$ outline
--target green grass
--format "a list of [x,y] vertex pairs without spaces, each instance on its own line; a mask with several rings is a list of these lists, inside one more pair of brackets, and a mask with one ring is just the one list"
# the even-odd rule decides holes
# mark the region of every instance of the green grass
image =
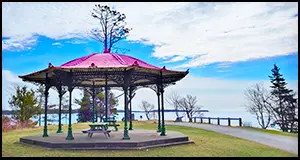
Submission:
[[[231,126],[229,127],[238,128],[248,129],[252,130],[264,132],[272,134],[276,134],[285,136],[289,136],[298,138],[298,133],[293,133],[285,132],[274,130],[265,129],[253,127],[249,127],[243,126],[244,127],[235,126]],[[196,122],[198,123],[196,124],[208,124],[208,123],[203,122],[205,123]],[[215,124],[209,124],[210,125],[217,125]]]
[[274,134],[282,135],[286,136],[297,137],[298,139],[298,133],[293,133],[285,132],[274,130],[265,129],[252,127],[241,127],[243,128],[253,130],[264,132]]
[[[273,157],[297,157],[297,155],[293,154],[277,149],[264,145],[227,135],[221,134],[215,132],[194,128],[179,126],[167,126],[167,132],[170,130],[178,131],[186,135],[196,143],[194,144],[183,145],[160,148],[156,148],[145,150],[109,151],[94,150],[78,150],[74,151],[70,150],[57,150],[44,148],[36,146],[26,145],[17,143],[20,137],[39,134],[42,134],[43,127],[31,129],[16,130],[2,134],[2,156],[5,157],[47,157],[51,156],[60,157],[91,157],[89,156],[98,157],[117,157],[121,156],[130,157],[141,157],[145,156],[154,157],[168,157],[172,156],[183,157],[188,157],[192,156],[196,157],[203,156],[232,157],[246,157],[250,156],[258,157],[256,156]],[[147,122],[134,122],[133,127],[135,128],[156,130],[157,128],[156,124]],[[87,123],[73,124],[73,130],[79,130],[87,128]],[[57,126],[48,126],[49,132],[54,132],[57,130]],[[63,126],[63,130],[67,132],[67,126]],[[121,123],[121,128],[123,124]]]

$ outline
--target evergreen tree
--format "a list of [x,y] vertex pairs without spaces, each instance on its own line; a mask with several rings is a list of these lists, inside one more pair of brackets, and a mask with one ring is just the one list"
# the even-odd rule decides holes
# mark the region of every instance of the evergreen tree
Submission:
[[38,101],[36,97],[35,96],[35,92],[31,89],[32,90],[28,90],[26,86],[16,86],[14,87],[16,92],[15,95],[12,95],[8,102],[9,103],[11,108],[12,108],[13,117],[17,120],[21,122],[25,122],[27,121],[34,116],[36,116],[41,113],[41,109],[39,105],[38,106]]
[[280,74],[280,68],[275,65],[277,64],[274,64],[274,68],[271,70],[273,75],[269,76],[272,85],[270,87],[272,88],[271,92],[273,99],[274,104],[270,105],[272,110],[273,110],[273,114],[275,119],[275,123],[278,124],[282,131],[286,132],[291,131],[293,132],[294,125],[296,120],[296,114],[295,114],[297,107],[296,102],[298,101],[294,98],[295,94],[294,91],[286,87],[287,83],[285,81],[282,74]]
[[[44,104],[45,96],[44,91],[45,93],[45,87],[42,86],[44,85],[38,85],[38,87],[36,91],[37,95],[38,103],[40,108],[43,109],[44,107],[43,108]],[[39,126],[41,126],[41,114],[37,115],[39,116],[38,121]]]
[[93,120],[91,119],[92,117],[92,112],[90,104],[88,100],[88,99],[85,98],[87,97],[83,97],[81,101],[79,101],[75,102],[81,106],[79,110],[78,111],[78,117],[77,121],[80,122],[85,122]]

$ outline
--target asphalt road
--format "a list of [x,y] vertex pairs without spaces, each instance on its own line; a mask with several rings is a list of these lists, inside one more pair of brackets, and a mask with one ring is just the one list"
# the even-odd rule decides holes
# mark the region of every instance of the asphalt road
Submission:
[[256,131],[247,129],[239,128],[234,128],[226,126],[222,126],[206,124],[183,123],[180,122],[166,122],[166,125],[174,125],[185,126],[204,129],[206,130],[210,130],[216,132],[229,135],[248,140],[263,144],[293,153],[298,155],[298,138],[292,137],[273,134]]

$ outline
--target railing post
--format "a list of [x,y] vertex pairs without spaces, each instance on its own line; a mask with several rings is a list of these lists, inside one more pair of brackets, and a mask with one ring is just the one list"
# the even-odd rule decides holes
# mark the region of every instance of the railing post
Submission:
[[208,123],[211,124],[211,120],[209,116],[208,119]]
[[203,123],[203,120],[201,116],[200,119],[200,123]]
[[217,120],[217,124],[220,125],[220,120],[218,116]]
[[230,117],[228,117],[228,126],[231,126],[230,119]]
[[196,117],[194,117],[194,123],[196,123]]
[[239,118],[239,126],[242,127],[242,118]]

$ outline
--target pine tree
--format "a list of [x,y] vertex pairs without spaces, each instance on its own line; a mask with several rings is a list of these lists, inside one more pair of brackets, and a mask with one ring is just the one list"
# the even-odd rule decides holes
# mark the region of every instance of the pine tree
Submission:
[[91,107],[88,100],[84,97],[83,97],[81,101],[77,102],[81,106],[79,110],[78,111],[78,117],[77,121],[80,122],[84,122],[91,121],[92,115]]
[[295,116],[296,104],[295,106],[296,101],[294,97],[295,95],[293,91],[294,90],[289,89],[286,87],[287,83],[285,81],[282,74],[280,74],[280,68],[278,68],[274,63],[274,68],[271,70],[273,75],[269,76],[272,85],[270,87],[272,88],[271,93],[273,97],[273,99],[275,103],[270,106],[272,106],[273,114],[275,119],[275,123],[278,124],[282,131],[286,132],[294,130],[292,125],[293,125],[295,121]]
[[39,105],[38,106],[38,101],[36,97],[35,98],[35,93],[33,89],[29,90],[25,85],[23,86],[15,86],[14,88],[15,90],[15,94],[11,96],[11,97],[8,102],[9,103],[12,110],[13,116],[15,119],[21,122],[25,122],[29,120],[31,118],[40,114],[41,114],[41,109]]

